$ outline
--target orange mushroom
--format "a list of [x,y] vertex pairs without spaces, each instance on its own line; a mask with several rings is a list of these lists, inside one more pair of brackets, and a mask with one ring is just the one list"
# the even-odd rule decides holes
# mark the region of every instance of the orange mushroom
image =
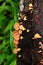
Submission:
[[19,30],[19,26],[20,24],[18,22],[14,24],[14,28],[17,30]]
[[20,33],[19,35],[19,33],[16,29],[13,33],[13,36],[15,40],[19,40]]
[[22,30],[19,30],[19,34],[22,34]]
[[13,53],[17,54],[21,49],[22,48],[14,48]]
[[18,53],[17,48],[14,48],[13,53],[17,54]]
[[14,39],[14,44],[18,45],[19,43],[19,41]]

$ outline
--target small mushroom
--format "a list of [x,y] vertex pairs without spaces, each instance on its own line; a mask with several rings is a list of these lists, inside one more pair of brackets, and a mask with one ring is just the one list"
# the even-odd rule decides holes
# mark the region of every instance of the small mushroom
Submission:
[[17,54],[21,49],[22,48],[14,48],[13,53]]
[[40,42],[38,43],[42,46],[39,46],[39,48],[43,49],[43,45],[42,42]]
[[19,58],[21,58],[21,55],[18,55]]
[[19,33],[16,29],[13,33],[13,36],[15,40],[19,40],[20,33],[19,35]]
[[19,34],[22,34],[22,30],[19,30]]
[[14,48],[13,53],[16,54],[18,53],[17,48]]
[[29,10],[32,10],[33,8],[33,4],[31,2],[29,5]]
[[40,63],[43,65],[43,59],[41,59]]
[[16,30],[20,30],[19,29],[20,24],[18,22],[14,24],[14,27]]
[[41,38],[40,34],[36,33],[32,39],[34,39]]
[[27,18],[25,15],[23,19],[24,21],[28,19]]
[[27,29],[26,31],[29,32],[31,30]]
[[23,25],[20,25],[19,28],[20,29],[24,31],[26,28],[25,29]]
[[19,52],[21,49],[22,48],[18,48],[17,51]]
[[18,45],[19,43],[19,41],[14,39],[14,44]]
[[20,39],[23,39],[23,36],[20,36]]

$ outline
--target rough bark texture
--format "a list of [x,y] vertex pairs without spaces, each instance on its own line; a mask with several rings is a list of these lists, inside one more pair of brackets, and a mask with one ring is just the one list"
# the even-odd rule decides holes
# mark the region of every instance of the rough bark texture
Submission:
[[39,3],[33,2],[37,4],[37,6],[35,6],[35,10],[36,14],[34,12],[34,22],[38,23],[37,24],[37,28],[41,35],[43,36],[43,0],[38,0],[38,2]]
[[[21,48],[21,51],[17,54],[20,55],[21,55],[21,57],[20,59],[17,55],[17,65],[43,65],[41,64],[40,63],[41,59],[43,56],[43,54],[41,52],[39,55],[38,50],[40,50],[38,47],[38,43],[41,42],[43,43],[43,5],[43,0],[33,0],[34,2],[33,1],[34,7],[34,13],[30,14],[30,12],[28,10],[28,5],[30,2],[30,0],[25,0],[24,5],[25,3],[25,7],[22,13],[26,15],[27,17],[27,21],[21,20],[19,21],[23,23],[21,24],[28,29],[30,29],[30,32],[26,33],[28,32],[24,31],[23,32],[21,36],[25,37],[24,38],[23,40],[19,40],[19,45],[17,46]],[[38,39],[32,40],[32,37],[36,34],[34,33],[39,33],[42,37],[41,39]],[[35,48],[34,45],[34,41],[35,43]],[[32,19],[33,19],[33,20],[32,21]],[[35,52],[35,50],[36,50],[36,51]]]

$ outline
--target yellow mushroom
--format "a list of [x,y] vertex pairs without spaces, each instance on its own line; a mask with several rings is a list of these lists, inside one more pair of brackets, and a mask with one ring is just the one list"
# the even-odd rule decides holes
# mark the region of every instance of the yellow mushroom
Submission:
[[25,29],[23,25],[20,25],[19,28],[20,29],[24,31],[26,28]]
[[33,4],[31,2],[29,5],[29,10],[33,9]]
[[41,35],[37,33],[36,33],[32,39],[42,38],[41,37]]
[[23,19],[24,21],[28,19],[27,18],[25,15]]
[[30,2],[29,7],[33,7],[33,4],[31,3]]

